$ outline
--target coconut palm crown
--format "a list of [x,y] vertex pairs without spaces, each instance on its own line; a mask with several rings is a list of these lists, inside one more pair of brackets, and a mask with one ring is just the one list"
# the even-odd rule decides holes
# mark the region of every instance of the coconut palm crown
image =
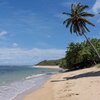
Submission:
[[62,23],[66,25],[66,27],[70,27],[70,32],[72,33],[76,33],[78,35],[82,35],[88,31],[89,32],[91,31],[87,28],[87,24],[94,26],[96,26],[85,18],[86,17],[92,17],[95,15],[90,13],[89,13],[85,11],[84,10],[89,7],[87,5],[83,5],[80,3],[77,4],[72,4],[71,7],[71,12],[69,13],[63,12],[63,14],[69,16],[69,18],[68,18]]

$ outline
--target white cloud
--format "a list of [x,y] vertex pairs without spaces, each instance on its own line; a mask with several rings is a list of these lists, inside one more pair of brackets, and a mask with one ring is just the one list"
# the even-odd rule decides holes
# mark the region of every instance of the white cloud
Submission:
[[0,48],[0,62],[1,66],[3,64],[14,64],[12,65],[17,64],[33,64],[38,62],[42,60],[53,59],[58,59],[64,57],[65,54],[65,50],[61,49],[41,49],[35,48],[28,50],[30,49],[15,48]]
[[0,32],[0,37],[2,37],[8,34],[9,33],[5,31],[1,31],[3,32]]
[[18,47],[18,44],[17,43],[13,43],[12,46],[13,47]]
[[92,8],[93,12],[96,13],[100,12],[100,0],[96,0],[96,1]]

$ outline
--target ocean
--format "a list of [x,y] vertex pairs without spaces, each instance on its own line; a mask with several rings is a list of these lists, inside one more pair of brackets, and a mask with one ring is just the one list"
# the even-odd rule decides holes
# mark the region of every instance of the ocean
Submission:
[[0,100],[13,100],[17,95],[22,93],[32,88],[36,89],[40,86],[46,81],[48,80],[48,79],[51,75],[51,74],[55,73],[59,71],[58,69],[54,69],[42,68],[35,68],[31,66],[0,66]]

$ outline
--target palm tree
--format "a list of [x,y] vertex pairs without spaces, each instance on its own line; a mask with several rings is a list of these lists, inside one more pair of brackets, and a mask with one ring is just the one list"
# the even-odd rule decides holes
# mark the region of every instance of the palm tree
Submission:
[[69,16],[69,18],[68,18],[65,20],[64,20],[63,24],[65,24],[67,29],[67,27],[70,27],[70,32],[73,33],[74,33],[81,36],[84,35],[87,40],[93,48],[99,59],[100,61],[100,56],[98,52],[94,46],[91,42],[87,37],[85,33],[87,32],[91,32],[90,31],[87,27],[87,25],[96,26],[85,18],[86,17],[92,17],[95,15],[90,13],[89,13],[85,11],[84,10],[89,7],[87,5],[83,5],[80,3],[77,4],[72,4],[71,7],[71,12],[69,13],[63,12],[63,14]]

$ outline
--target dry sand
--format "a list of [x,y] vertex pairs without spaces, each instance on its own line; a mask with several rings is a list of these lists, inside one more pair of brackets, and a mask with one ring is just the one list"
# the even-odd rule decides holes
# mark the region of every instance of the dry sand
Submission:
[[58,66],[42,66],[38,65],[40,66],[34,66],[32,67],[41,68],[51,68],[58,69],[60,67]]
[[99,69],[95,67],[91,68],[89,68],[76,71],[75,71],[64,73],[53,75],[49,81],[41,88],[34,92],[25,96],[24,100],[100,100],[100,69]]

